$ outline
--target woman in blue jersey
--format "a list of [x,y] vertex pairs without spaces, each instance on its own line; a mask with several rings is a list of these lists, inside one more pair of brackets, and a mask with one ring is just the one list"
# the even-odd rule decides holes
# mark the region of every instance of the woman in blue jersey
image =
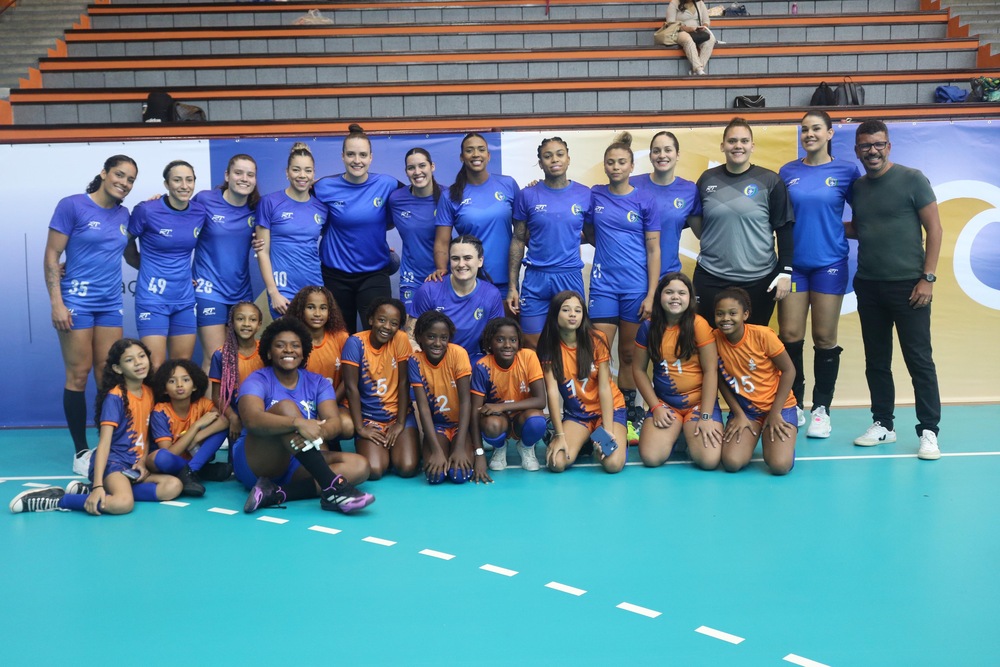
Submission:
[[[401,185],[393,176],[368,172],[372,159],[371,141],[360,126],[352,124],[343,143],[342,154],[345,173],[320,179],[314,185],[315,196],[328,207],[328,217],[320,247],[323,283],[332,293],[345,318],[349,333],[357,332],[359,317],[365,321],[370,306],[376,299],[390,297],[390,251],[386,237],[389,221],[386,204],[389,195]],[[362,328],[367,329],[367,323],[363,321]]]
[[[60,200],[50,222],[44,257],[44,276],[51,304],[51,321],[58,334],[65,370],[63,408],[75,450],[74,473],[86,475],[91,454],[86,437],[87,410],[85,392],[89,374],[93,368],[96,385],[100,386],[102,371],[110,348],[122,335],[123,309],[121,256],[126,244],[129,211],[120,204],[132,188],[138,172],[136,162],[126,155],[115,155],[106,160],[102,170],[86,188],[86,194],[72,195]],[[60,266],[60,258],[65,253],[65,275]]]
[[229,309],[238,302],[252,300],[249,266],[249,252],[254,230],[254,211],[260,199],[256,178],[257,164],[250,155],[238,154],[229,159],[223,183],[219,188],[198,193],[193,199],[208,210],[208,219],[199,236],[194,255],[193,271],[197,309],[196,316],[203,354],[203,370],[208,370],[212,354],[225,343]]
[[435,254],[435,241],[437,229],[437,216],[442,190],[434,178],[435,166],[427,149],[417,147],[409,150],[405,156],[405,170],[411,186],[396,189],[388,197],[390,224],[396,228],[403,242],[399,284],[400,298],[409,313],[412,309],[414,296],[418,288],[427,280],[440,280],[447,272],[448,257],[446,252]]
[[485,250],[486,262],[483,269],[503,295],[507,293],[508,257],[512,234],[512,213],[514,201],[520,189],[513,178],[499,174],[491,175],[488,170],[490,154],[486,139],[476,132],[465,135],[461,144],[461,167],[447,197],[438,211],[440,228],[436,240],[436,252],[447,252],[452,228],[459,234],[473,236],[481,240]]
[[445,280],[425,282],[418,290],[414,298],[414,310],[411,314],[415,319],[428,310],[436,310],[445,314],[454,322],[457,331],[450,342],[465,348],[474,364],[483,353],[480,347],[480,338],[487,323],[492,319],[504,316],[503,299],[498,289],[482,277],[484,251],[483,244],[475,236],[463,235],[452,239],[449,248],[450,271]]
[[297,141],[291,149],[286,169],[289,186],[283,190],[269,194],[261,198],[256,214],[257,258],[270,303],[272,317],[277,318],[284,314],[292,298],[304,286],[322,284],[322,279],[318,242],[327,218],[327,207],[310,193],[315,169],[313,157],[306,144]]
[[[535,349],[548,311],[549,302],[554,295],[567,289],[584,294],[580,248],[584,219],[590,208],[591,190],[582,184],[568,180],[567,174],[570,160],[568,145],[559,137],[543,139],[538,148],[538,163],[544,174],[544,181],[520,191],[514,203],[514,233],[509,252],[507,306],[514,314],[519,314],[526,348]],[[524,280],[519,293],[517,288],[522,261],[525,266]],[[531,251],[525,259],[525,246]]]
[[635,406],[636,388],[630,371],[639,323],[651,315],[656,285],[660,274],[660,219],[656,202],[650,194],[630,184],[629,177],[634,168],[634,155],[630,147],[633,138],[625,131],[605,150],[604,169],[609,181],[608,185],[595,185],[592,189],[591,207],[585,222],[585,236],[596,246],[590,284],[589,315],[595,326],[612,345],[619,328],[618,355],[620,367],[618,384],[625,398],[628,415],[630,441],[638,439],[634,427],[642,421],[645,412]]
[[787,163],[778,173],[786,185],[795,214],[794,239],[794,255],[791,292],[778,305],[779,335],[796,369],[796,378],[793,389],[800,415],[804,401],[803,349],[807,317],[811,309],[812,335],[814,349],[812,410],[806,437],[825,438],[832,432],[829,411],[839,370],[841,349],[837,340],[840,311],[848,283],[848,248],[843,221],[844,210],[853,182],[861,175],[855,163],[834,159],[830,145],[834,132],[830,116],[825,111],[808,112],[801,120],[800,142],[806,157]]
[[128,227],[129,241],[124,254],[126,262],[139,271],[135,292],[135,311],[137,330],[141,340],[151,350],[150,359],[154,372],[167,358],[190,359],[193,355],[196,339],[195,293],[192,283],[192,254],[208,215],[204,206],[194,200],[196,178],[193,167],[185,161],[176,160],[167,164],[163,174],[167,195],[158,199],[141,202],[133,209]]
[[629,183],[635,187],[652,195],[656,201],[660,219],[660,276],[681,271],[682,267],[679,254],[681,233],[687,225],[687,217],[694,215],[701,216],[701,203],[696,184],[674,174],[680,156],[679,143],[673,132],[661,131],[652,136],[649,159],[654,170],[649,174],[631,176]]

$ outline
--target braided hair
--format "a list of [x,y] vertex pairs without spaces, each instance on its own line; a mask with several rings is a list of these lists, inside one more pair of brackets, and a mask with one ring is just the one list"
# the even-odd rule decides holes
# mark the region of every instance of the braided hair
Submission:
[[227,325],[225,341],[221,351],[221,369],[219,403],[219,409],[224,410],[234,400],[238,393],[239,377],[239,342],[235,330],[235,313],[242,307],[252,307],[256,312],[259,320],[263,317],[259,308],[251,301],[242,301],[231,307]]

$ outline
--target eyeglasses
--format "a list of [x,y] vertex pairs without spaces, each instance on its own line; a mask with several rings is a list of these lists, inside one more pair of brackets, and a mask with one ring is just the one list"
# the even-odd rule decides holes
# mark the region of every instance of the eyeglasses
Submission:
[[856,145],[857,149],[862,152],[867,152],[874,147],[877,151],[882,151],[888,146],[889,142],[885,141],[879,141],[881,142],[867,143],[861,143]]

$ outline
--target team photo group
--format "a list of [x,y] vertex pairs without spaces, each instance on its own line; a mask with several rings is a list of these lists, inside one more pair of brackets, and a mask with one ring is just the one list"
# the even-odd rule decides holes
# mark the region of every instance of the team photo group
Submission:
[[[84,511],[94,515],[128,513],[136,502],[205,495],[205,483],[235,479],[249,490],[244,512],[317,497],[322,508],[350,514],[376,500],[358,487],[390,473],[437,483],[489,482],[511,462],[528,471],[564,472],[585,455],[610,474],[624,470],[630,445],[646,467],[662,466],[682,441],[694,466],[735,472],[747,467],[759,443],[767,471],[780,476],[793,470],[798,437],[828,438],[841,353],[837,335],[844,295],[854,287],[873,422],[863,433],[842,436],[865,448],[895,442],[894,330],[915,391],[917,457],[937,460],[941,402],[931,345],[931,306],[942,233],[934,191],[924,173],[892,162],[889,129],[879,120],[863,120],[855,129],[853,162],[832,157],[833,122],[824,111],[812,110],[799,123],[800,157],[775,172],[753,163],[753,127],[736,117],[721,131],[721,160],[693,182],[674,174],[682,151],[674,132],[658,131],[648,147],[651,173],[637,174],[631,134],[619,133],[603,153],[604,183],[589,187],[568,178],[572,148],[558,136],[543,139],[536,149],[542,180],[520,187],[513,177],[491,172],[488,140],[476,132],[464,136],[454,184],[440,185],[430,151],[414,147],[404,155],[407,184],[372,170],[372,142],[356,124],[342,142],[343,173],[319,178],[308,145],[295,143],[286,159],[287,187],[262,195],[257,188],[257,162],[249,153],[232,155],[216,188],[198,186],[193,165],[177,159],[162,167],[163,194],[125,207],[140,168],[128,155],[110,156],[85,191],[62,198],[49,222],[43,270],[65,369],[63,408],[74,447],[73,472],[88,480],[24,491],[10,501],[11,512]],[[123,338],[123,261],[136,269],[135,338]],[[686,228],[701,246],[692,275],[682,272],[679,243]],[[857,238],[857,269],[849,286],[848,238]],[[267,303],[251,288],[251,263],[258,263]],[[85,399],[91,372],[97,386],[96,406]],[[386,236],[393,227],[403,242],[398,254]],[[803,368],[806,340],[812,345],[812,369]],[[100,429],[95,449],[87,439],[89,423]],[[594,246],[586,276],[581,246]]]

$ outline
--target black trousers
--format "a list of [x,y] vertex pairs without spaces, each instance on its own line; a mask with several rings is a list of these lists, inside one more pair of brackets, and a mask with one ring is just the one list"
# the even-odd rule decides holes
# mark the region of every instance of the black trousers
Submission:
[[370,328],[368,324],[368,309],[375,300],[382,297],[389,298],[391,289],[390,276],[385,270],[357,273],[347,273],[323,265],[322,270],[324,286],[331,291],[338,306],[342,311],[349,333],[353,334],[360,330],[366,330]]
[[909,305],[909,297],[918,280],[896,281],[869,281],[855,277],[854,284],[866,358],[866,377],[870,392],[873,420],[892,430],[894,426],[895,389],[891,366],[893,353],[893,328],[895,328],[904,360],[910,375],[914,392],[918,436],[925,429],[937,434],[941,411],[939,385],[932,353],[930,323],[931,307],[914,308]]
[[698,313],[715,328],[714,312],[715,313],[714,303],[716,295],[725,288],[732,287],[739,287],[747,291],[751,300],[751,313],[747,323],[768,326],[774,311],[776,303],[773,297],[773,293],[767,291],[770,284],[780,271],[776,266],[774,271],[766,276],[755,281],[747,282],[741,282],[717,276],[707,271],[697,264],[692,280],[698,302]]

